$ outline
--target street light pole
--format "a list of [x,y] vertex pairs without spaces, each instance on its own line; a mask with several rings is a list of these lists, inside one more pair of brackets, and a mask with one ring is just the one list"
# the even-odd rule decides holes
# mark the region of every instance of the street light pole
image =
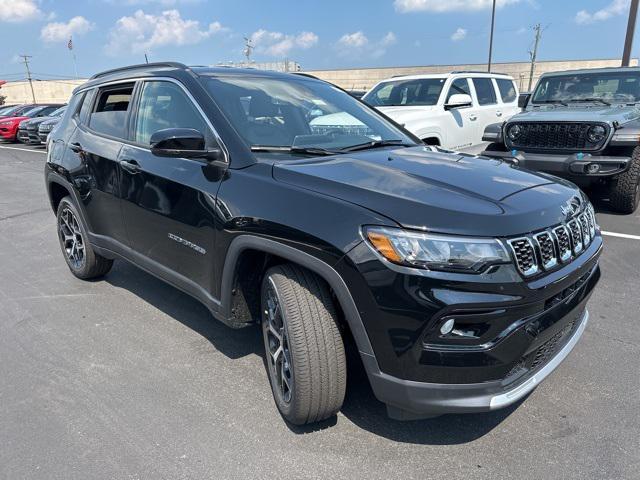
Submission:
[[634,36],[639,0],[631,0],[627,29],[624,47],[622,62],[621,66],[626,67],[630,65],[631,50]]
[[490,42],[489,46],[488,67],[488,72],[491,72],[492,58],[493,39],[494,33],[495,16],[496,4],[496,0],[493,0],[492,13],[491,21]]

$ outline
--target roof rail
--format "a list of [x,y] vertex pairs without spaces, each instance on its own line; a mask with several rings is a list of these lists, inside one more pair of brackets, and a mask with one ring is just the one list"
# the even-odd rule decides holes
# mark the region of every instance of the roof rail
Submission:
[[492,72],[487,71],[473,70],[459,70],[457,71],[452,71],[449,73],[454,74],[486,74],[499,75],[508,76],[508,74],[499,72],[491,71]]
[[148,63],[131,65],[108,70],[93,75],[90,79],[91,80],[111,74],[119,72],[123,72],[128,70],[132,70],[145,68],[164,67],[171,67],[175,68],[184,69],[188,68],[187,66],[181,63],[177,62],[156,62],[154,63]]

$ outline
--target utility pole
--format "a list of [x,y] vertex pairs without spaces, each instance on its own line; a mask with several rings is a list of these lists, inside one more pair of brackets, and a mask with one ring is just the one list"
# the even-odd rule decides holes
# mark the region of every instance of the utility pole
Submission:
[[622,63],[621,66],[624,67],[628,67],[630,63],[631,51],[634,36],[639,0],[631,0],[627,29],[623,53]]
[[541,35],[541,26],[538,22],[533,28],[536,32],[533,50],[529,52],[531,60],[530,73],[529,78],[528,91],[530,92],[532,88],[532,84],[538,48]]
[[492,58],[493,39],[494,35],[495,13],[496,7],[496,0],[493,0],[492,14],[491,21],[490,40],[489,47],[488,66],[487,70],[489,73],[491,72]]
[[18,56],[22,57],[26,68],[27,78],[29,82],[32,95],[32,99],[34,104],[36,103],[35,95],[32,80],[31,73],[29,67],[29,59],[33,57],[32,56],[24,54]]
[[148,57],[146,51],[144,54],[146,64],[150,64],[149,63]]

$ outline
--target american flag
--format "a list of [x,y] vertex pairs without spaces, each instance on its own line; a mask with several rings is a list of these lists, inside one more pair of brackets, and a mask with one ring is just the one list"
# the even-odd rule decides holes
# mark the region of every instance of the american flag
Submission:
[[71,36],[68,42],[67,46],[69,50],[73,50],[73,44]]

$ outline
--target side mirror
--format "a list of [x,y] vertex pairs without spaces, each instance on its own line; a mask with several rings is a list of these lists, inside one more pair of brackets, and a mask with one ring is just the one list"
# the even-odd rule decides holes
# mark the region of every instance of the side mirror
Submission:
[[150,140],[151,152],[155,155],[161,157],[188,158],[199,158],[211,160],[216,160],[220,158],[222,153],[220,148],[206,148],[204,135],[199,130],[188,128],[169,128],[157,131],[153,133]]
[[520,93],[518,99],[518,107],[522,109],[524,109],[527,105],[530,99],[531,95],[530,93]]
[[468,107],[472,106],[472,99],[470,95],[466,94],[454,94],[449,97],[449,99],[445,105],[445,109],[451,109]]

